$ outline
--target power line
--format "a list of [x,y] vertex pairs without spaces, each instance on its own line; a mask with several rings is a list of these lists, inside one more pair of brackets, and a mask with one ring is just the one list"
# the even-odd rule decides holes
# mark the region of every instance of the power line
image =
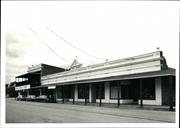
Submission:
[[33,31],[31,27],[28,27],[29,30],[42,42],[45,46],[49,48],[50,51],[51,49],[51,53],[52,52],[58,57],[62,60],[64,60],[64,61],[68,62],[66,59],[60,56],[51,48],[42,40],[41,39],[36,33],[37,32]]
[[71,43],[60,36],[51,29],[47,27],[45,28],[59,38],[74,48],[83,53],[91,57],[101,60],[106,60],[106,59],[95,56],[77,47]]

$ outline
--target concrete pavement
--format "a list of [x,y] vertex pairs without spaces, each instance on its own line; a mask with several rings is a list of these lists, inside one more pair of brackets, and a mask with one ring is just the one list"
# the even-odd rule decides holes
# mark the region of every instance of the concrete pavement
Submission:
[[144,110],[127,108],[109,108],[105,107],[77,105],[70,104],[50,103],[26,102],[24,101],[16,101],[13,99],[7,99],[6,102],[6,122],[9,123],[170,123],[174,123],[175,121],[175,112],[165,111]]

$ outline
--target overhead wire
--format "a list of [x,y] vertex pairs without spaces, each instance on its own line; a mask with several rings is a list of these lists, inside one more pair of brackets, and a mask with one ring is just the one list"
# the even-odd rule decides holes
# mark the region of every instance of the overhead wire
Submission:
[[48,27],[45,28],[60,39],[64,41],[65,43],[69,44],[69,45],[82,53],[83,53],[91,57],[95,58],[99,60],[106,60],[108,59],[101,58],[93,55],[79,48],[68,41],[64,39],[64,38],[60,36],[51,29]]
[[41,41],[52,53],[53,53],[59,58],[64,61],[68,62],[69,63],[66,59],[60,56],[50,47],[42,40],[34,30],[30,27],[27,28]]

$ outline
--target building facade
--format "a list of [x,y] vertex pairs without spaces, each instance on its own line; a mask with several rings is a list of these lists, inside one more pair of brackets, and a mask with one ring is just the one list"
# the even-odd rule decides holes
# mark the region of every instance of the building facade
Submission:
[[43,77],[43,76],[59,72],[61,72],[65,71],[65,69],[49,65],[45,64],[38,64],[40,65],[31,66],[33,67],[28,67],[27,73],[17,76],[15,79],[16,86],[15,89],[18,93],[18,95],[23,95],[21,96],[27,97],[29,95],[33,95],[37,97],[43,95],[47,95],[47,89],[42,87],[41,84],[41,77]]
[[[132,57],[111,61],[107,61],[104,63],[96,64],[84,67],[79,63],[75,60],[69,69],[67,70],[60,68],[62,70],[60,71],[42,74],[43,69],[40,76],[35,76],[40,83],[36,86],[32,86],[26,90],[38,90],[36,89],[44,90],[43,94],[53,98],[52,100],[55,102],[65,102],[70,101],[74,102],[95,103],[99,103],[100,106],[102,102],[103,103],[117,103],[118,105],[123,104],[138,104],[143,106],[143,104],[150,105],[170,105],[171,109],[175,102],[175,69],[168,67],[164,56],[162,51],[158,51],[149,53]],[[28,71],[32,74],[33,69]],[[19,76],[15,78],[19,78]]]

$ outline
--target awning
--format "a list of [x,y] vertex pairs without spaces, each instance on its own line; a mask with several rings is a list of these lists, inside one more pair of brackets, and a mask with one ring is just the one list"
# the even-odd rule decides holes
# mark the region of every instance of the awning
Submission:
[[59,83],[44,85],[42,87],[54,86],[67,85],[74,84],[87,83],[102,82],[108,81],[121,80],[128,80],[133,79],[148,78],[156,77],[171,76],[175,76],[175,69],[171,68],[167,68],[169,69],[158,71],[153,72],[141,73],[128,75],[118,76],[113,76],[104,78],[96,79],[87,80],[75,81],[63,83]]

